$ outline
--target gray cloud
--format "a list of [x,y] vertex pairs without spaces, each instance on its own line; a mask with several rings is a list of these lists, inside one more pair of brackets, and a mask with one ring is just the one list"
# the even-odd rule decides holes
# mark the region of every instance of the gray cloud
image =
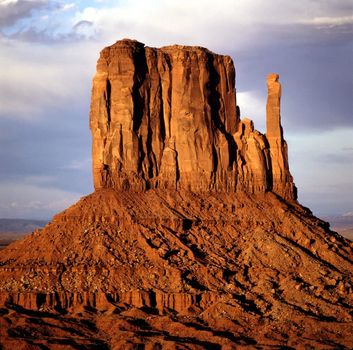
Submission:
[[40,43],[48,45],[52,45],[56,43],[62,43],[66,41],[72,41],[72,37],[67,37],[67,35],[53,35],[53,32],[49,28],[39,29],[31,27],[27,28],[26,27],[18,30],[14,32],[7,36],[8,38],[13,40],[27,42],[36,43]]
[[[50,28],[39,29],[31,27],[21,29],[6,37],[13,40],[34,43],[39,43],[49,45],[72,44],[72,43],[85,41],[92,38],[93,34],[89,35],[84,34],[84,29],[82,25],[81,29],[74,29],[66,33],[56,33]],[[91,30],[94,32],[94,29]],[[88,33],[88,29],[86,32]]]
[[85,39],[95,38],[97,33],[95,28],[93,22],[88,21],[86,20],[82,20],[84,21],[80,21],[73,26],[73,30],[70,34],[78,38]]
[[93,22],[85,20],[84,20],[77,22],[73,27],[74,30],[79,30],[81,28],[89,28],[93,26]]
[[[234,44],[238,50],[260,48],[273,44],[278,45],[308,44],[338,40],[351,40],[353,17],[348,15],[353,9],[352,0],[331,0],[319,1],[305,0],[298,2],[284,2],[277,0],[269,0],[265,2],[261,0],[224,0],[215,6],[214,0],[177,1],[159,1],[147,2],[143,0],[134,0],[113,5],[101,3],[96,9],[91,4],[80,11],[70,4],[63,5],[53,1],[44,0],[20,1],[5,1],[4,7],[9,13],[12,8],[13,16],[2,15],[9,25],[14,24],[18,19],[30,16],[34,9],[46,8],[50,19],[45,27],[39,30],[32,22],[10,34],[17,39],[48,42],[48,37],[55,41],[66,41],[89,37],[104,40],[105,42],[114,41],[119,37],[133,36],[154,46],[169,44],[173,41],[181,43],[203,45],[217,50],[221,49],[226,50]],[[75,8],[70,17],[61,18],[59,9],[70,11]]]
[[0,28],[5,27],[11,26],[20,20],[26,18],[31,17],[33,11],[48,8],[50,1],[46,0],[33,0],[29,1],[19,0],[10,1],[2,0],[0,3]]

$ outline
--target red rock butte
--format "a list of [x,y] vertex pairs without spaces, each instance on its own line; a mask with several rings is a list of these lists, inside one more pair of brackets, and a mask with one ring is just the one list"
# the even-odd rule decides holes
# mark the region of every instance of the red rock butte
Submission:
[[139,42],[125,39],[102,50],[93,81],[90,117],[92,136],[93,175],[95,191],[53,218],[47,225],[0,251],[0,349],[213,349],[220,350],[249,348],[270,349],[353,349],[353,243],[330,230],[329,225],[316,217],[297,201],[295,188],[288,164],[287,146],[283,136],[280,111],[281,87],[278,74],[270,74],[267,79],[266,134],[255,131],[252,120],[242,119],[236,101],[234,65],[230,57],[215,54],[202,47],[174,46],[150,48]]
[[241,122],[236,100],[234,63],[229,56],[217,55],[204,48],[174,45],[158,49],[147,47],[134,40],[122,40],[103,50],[98,61],[96,74],[93,80],[90,120],[93,142],[93,173],[95,189],[108,188],[142,191],[152,188],[171,189],[186,189],[194,191],[246,191],[251,193],[271,191],[286,199],[296,199],[296,192],[288,165],[287,146],[282,133],[280,113],[281,88],[277,74],[270,74],[268,78],[267,126],[266,136],[255,130],[252,122],[247,119]]

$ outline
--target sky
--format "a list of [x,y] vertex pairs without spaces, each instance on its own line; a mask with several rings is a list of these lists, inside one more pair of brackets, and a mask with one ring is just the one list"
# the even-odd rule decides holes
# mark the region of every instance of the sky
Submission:
[[236,71],[237,102],[240,107],[242,117],[253,119],[258,130],[265,132],[266,76],[272,72],[279,73],[282,86],[282,123],[289,148],[290,169],[298,189],[299,201],[319,216],[353,214],[353,0],[211,0],[135,0],[103,1],[0,0],[0,217],[17,218],[48,219],[93,190],[91,168],[91,138],[88,124],[91,83],[100,50],[123,38],[132,38],[154,47],[175,44],[204,46],[217,53],[230,55],[234,60]]

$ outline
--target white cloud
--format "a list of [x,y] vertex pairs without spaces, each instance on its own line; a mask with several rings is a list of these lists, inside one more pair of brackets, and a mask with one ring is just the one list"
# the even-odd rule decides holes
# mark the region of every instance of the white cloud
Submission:
[[7,6],[11,4],[14,4],[18,2],[18,0],[0,0],[0,6]]
[[340,16],[338,17],[316,17],[309,19],[299,20],[298,23],[314,25],[319,26],[340,26],[349,24],[353,24],[353,16]]
[[90,79],[94,72],[94,67],[98,54],[99,49],[92,43],[75,43],[50,46],[41,44],[0,41],[0,103],[1,107],[0,118],[13,118],[29,120],[36,120],[49,117],[54,114],[50,111],[70,104],[81,103],[90,91]]
[[[90,38],[95,34],[97,39],[104,41],[104,45],[125,37],[134,38],[153,46],[159,46],[174,43],[203,45],[215,50],[221,49],[226,50],[231,46],[239,50],[250,47],[258,46],[265,46],[281,38],[286,42],[289,36],[298,40],[307,40],[313,35],[318,35],[317,31],[308,32],[307,24],[327,24],[336,26],[352,23],[352,16],[347,16],[347,8],[352,8],[351,0],[340,0],[339,4],[334,0],[327,0],[323,2],[308,0],[285,2],[278,0],[236,0],[222,0],[215,3],[213,0],[186,0],[172,1],[150,0],[136,0],[113,2],[100,1],[98,5],[91,1],[88,7],[79,10],[76,2],[60,3],[47,0],[34,0],[32,1],[15,1],[3,7],[8,11],[14,6],[20,8],[24,7],[23,11],[16,10],[16,16],[11,20],[10,16],[0,14],[9,25],[15,23],[18,19],[30,16],[35,9],[44,7],[46,11],[45,15],[51,20],[46,23],[30,22],[13,33],[18,38],[22,40],[48,40],[48,36],[55,40],[68,40]],[[77,32],[78,23],[92,23],[92,28],[82,27],[83,33]],[[19,4],[26,3],[32,4],[24,6]]]
[[116,6],[97,9],[90,7],[76,13],[75,19],[77,22],[84,21],[92,22],[104,40],[113,42],[120,38],[127,37],[135,38],[153,46],[159,46],[174,43],[194,44],[216,46],[235,41],[245,43],[251,34],[250,29],[245,40],[234,30],[237,26],[242,27],[246,20],[244,14],[247,1],[236,2],[229,0],[222,1],[215,6],[214,2],[209,0],[203,1],[188,1],[170,2],[133,0]]
[[263,133],[265,132],[266,124],[266,99],[261,96],[259,96],[256,92],[252,91],[247,91],[241,92],[237,91],[237,103],[240,108],[241,115],[241,119],[247,118],[251,119],[254,123],[254,127],[258,130]]
[[74,9],[76,7],[75,3],[67,3],[69,4],[64,4],[61,8],[62,11],[66,11]]
[[[216,3],[212,0],[202,0],[157,1],[132,0],[121,2],[117,5],[95,8],[91,6],[76,12],[74,19],[75,22],[86,21],[92,22],[101,38],[111,42],[124,37],[135,38],[150,45],[157,46],[174,43],[203,45],[215,49],[226,49],[231,46],[239,50],[249,47],[267,45],[279,38],[291,36],[299,40],[307,40],[312,35],[318,35],[318,32],[309,33],[307,28],[302,28],[304,23],[324,23],[329,22],[336,25],[351,23],[351,16],[343,16],[350,0],[342,0],[338,6],[337,1],[331,0],[323,2],[305,0],[286,2],[275,0],[264,1],[260,0],[223,0]],[[329,13],[333,17],[326,17]]]

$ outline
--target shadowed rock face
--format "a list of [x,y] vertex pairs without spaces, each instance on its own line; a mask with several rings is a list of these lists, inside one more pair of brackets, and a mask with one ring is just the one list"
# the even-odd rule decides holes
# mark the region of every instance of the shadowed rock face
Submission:
[[174,189],[230,191],[264,192],[270,190],[287,199],[296,199],[294,184],[288,166],[286,145],[282,135],[279,114],[280,87],[276,90],[278,75],[273,84],[269,79],[268,122],[270,126],[267,137],[255,130],[250,120],[240,121],[239,110],[236,105],[235,80],[235,69],[230,57],[215,54],[202,47],[171,46],[158,49],[146,47],[137,41],[122,40],[103,50],[98,61],[96,74],[93,81],[90,123],[93,140],[93,171],[95,188],[131,189],[137,191],[143,191],[151,188]]

